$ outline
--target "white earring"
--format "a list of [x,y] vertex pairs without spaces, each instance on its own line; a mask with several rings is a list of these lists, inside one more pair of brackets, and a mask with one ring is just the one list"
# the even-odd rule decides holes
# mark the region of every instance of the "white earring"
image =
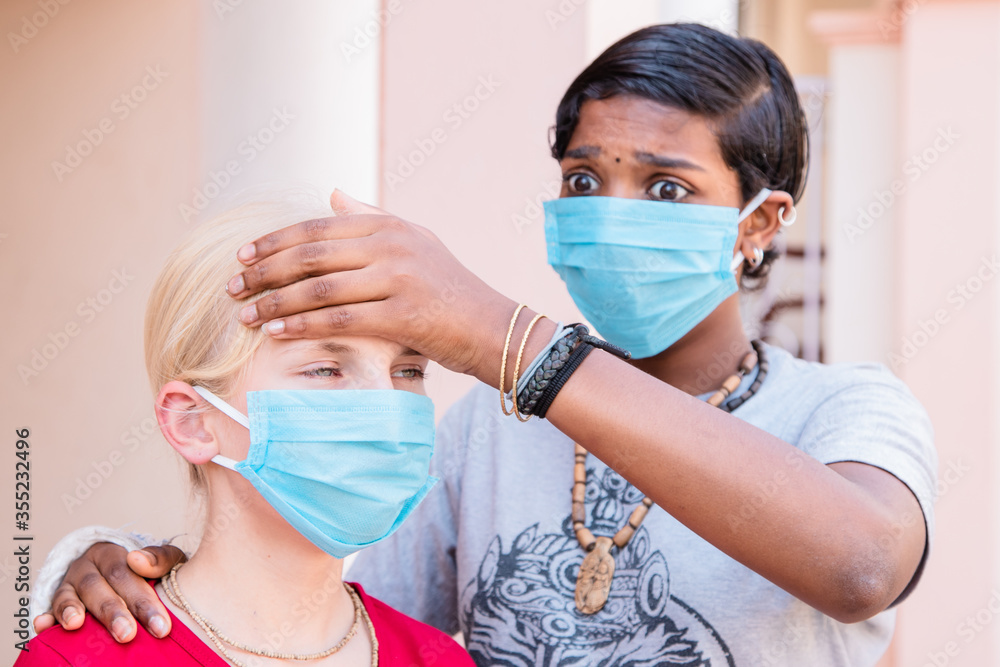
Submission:
[[780,221],[783,226],[788,226],[792,224],[796,221],[797,216],[797,212],[795,208],[791,206],[791,215],[787,220],[784,216],[785,208],[783,205],[779,210],[779,217]]

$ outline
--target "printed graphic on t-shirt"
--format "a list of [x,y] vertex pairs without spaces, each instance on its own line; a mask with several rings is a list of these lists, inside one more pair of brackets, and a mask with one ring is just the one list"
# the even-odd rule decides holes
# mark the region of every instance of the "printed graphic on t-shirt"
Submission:
[[[670,576],[666,559],[660,551],[652,551],[648,531],[641,526],[624,550],[614,550],[615,570],[609,598],[601,611],[589,616],[577,611],[574,597],[577,577],[584,553],[574,535],[570,516],[565,517],[560,534],[539,534],[538,523],[527,528],[507,547],[498,535],[490,544],[477,574],[463,592],[461,612],[468,650],[478,664],[518,667],[597,666],[644,667],[717,667],[735,664],[727,646],[709,622],[685,602],[670,594]],[[628,514],[644,495],[609,468],[600,476],[588,469],[587,497],[587,525],[595,535],[611,536],[626,522]]]

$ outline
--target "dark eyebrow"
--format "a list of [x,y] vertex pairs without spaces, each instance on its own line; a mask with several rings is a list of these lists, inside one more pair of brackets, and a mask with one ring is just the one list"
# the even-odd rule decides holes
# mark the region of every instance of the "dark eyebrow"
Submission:
[[663,168],[672,169],[689,169],[705,171],[703,167],[684,159],[665,157],[646,152],[636,152],[635,155],[640,162]]
[[600,147],[594,146],[583,146],[569,150],[564,153],[563,158],[569,158],[580,159],[598,157],[601,153]]

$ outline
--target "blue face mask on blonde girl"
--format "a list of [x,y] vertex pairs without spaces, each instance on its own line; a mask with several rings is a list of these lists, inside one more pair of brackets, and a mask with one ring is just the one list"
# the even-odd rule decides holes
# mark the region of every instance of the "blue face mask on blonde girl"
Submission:
[[252,361],[247,375],[226,400],[197,385],[195,391],[218,411],[210,410],[222,436],[212,461],[243,476],[273,509],[310,542],[336,558],[343,558],[392,534],[419,503],[437,480],[428,475],[434,437],[434,406],[424,394],[423,381],[428,360],[398,344],[372,337],[342,337],[316,340],[283,341],[265,340]]

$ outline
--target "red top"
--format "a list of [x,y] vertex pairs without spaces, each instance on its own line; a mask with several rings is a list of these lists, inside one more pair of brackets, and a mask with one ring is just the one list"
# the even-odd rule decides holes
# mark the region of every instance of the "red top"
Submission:
[[[87,612],[82,628],[68,632],[58,625],[46,630],[28,642],[27,647],[16,660],[15,667],[72,665],[76,667],[119,666],[144,667],[229,667],[229,663],[198,637],[168,609],[172,625],[171,633],[164,639],[154,638],[140,624],[135,638],[127,644],[118,644],[98,621]],[[373,625],[379,645],[379,667],[422,665],[438,667],[474,666],[470,656],[452,639],[440,631],[407,616],[376,599],[366,595],[360,585],[353,584],[361,598]]]

